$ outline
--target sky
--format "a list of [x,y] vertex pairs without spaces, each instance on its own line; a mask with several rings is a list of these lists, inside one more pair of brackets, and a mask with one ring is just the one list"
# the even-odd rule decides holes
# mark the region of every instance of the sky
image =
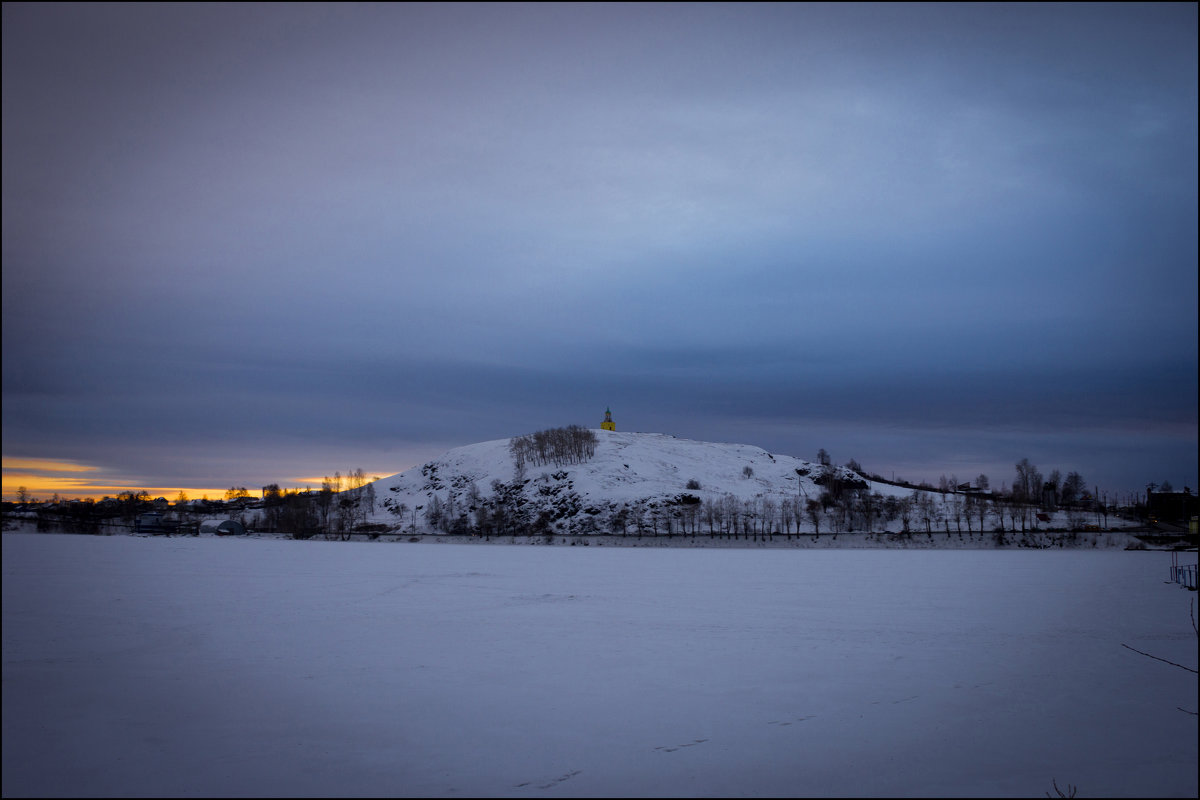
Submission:
[[598,427],[608,407],[619,429],[746,444],[815,461],[818,449],[882,475],[935,482],[944,474],[1011,482],[1018,460],[1081,475],[1101,492],[1136,492],[1152,482],[1197,488],[1197,8],[1195,4],[128,4],[3,4],[3,493],[86,495],[142,488],[194,496],[231,487],[296,486],[338,471],[390,476],[458,446],[572,423]]
[[3,795],[7,797],[1033,797],[1076,789],[1080,797],[1195,797],[1197,792],[1196,637],[1188,619],[1195,593],[1165,582],[1169,553],[1077,550],[711,549],[369,543],[222,538],[43,535],[5,532],[3,544]]

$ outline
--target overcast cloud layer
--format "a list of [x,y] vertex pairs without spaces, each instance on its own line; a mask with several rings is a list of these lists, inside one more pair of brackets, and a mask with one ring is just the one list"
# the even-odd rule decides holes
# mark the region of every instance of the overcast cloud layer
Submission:
[[3,4],[3,446],[5,459],[62,459],[89,466],[113,485],[202,487],[280,483],[357,467],[388,475],[458,445],[572,423],[596,426],[610,406],[619,428],[750,443],[808,459],[819,449],[915,480],[987,472],[997,487],[1026,456],[1043,469],[1077,470],[1101,490],[1133,491],[1152,481],[1197,486],[1197,13],[1196,4],[938,5],[569,5]]

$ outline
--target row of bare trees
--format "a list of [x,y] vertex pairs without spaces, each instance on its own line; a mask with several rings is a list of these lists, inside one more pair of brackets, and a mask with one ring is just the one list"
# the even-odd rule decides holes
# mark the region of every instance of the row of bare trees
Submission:
[[326,537],[348,540],[354,532],[363,530],[368,524],[375,510],[375,490],[372,482],[379,477],[370,478],[359,468],[342,476],[339,470],[332,477],[324,476],[320,492],[283,491],[277,483],[264,487],[261,525],[270,532],[282,531],[290,533],[296,538],[308,538],[321,533]]
[[[687,492],[671,498],[647,498],[635,501],[598,503],[585,507],[573,492],[550,496],[545,493],[552,488],[519,477],[510,482],[493,481],[491,494],[484,496],[472,482],[463,493],[434,494],[426,503],[414,507],[383,502],[410,530],[486,536],[537,535],[546,533],[657,536],[695,535],[749,539],[861,532],[972,534],[988,532],[1027,532],[1039,529],[1038,507],[1005,495],[970,493],[944,493],[916,490],[909,495],[884,495],[858,484],[832,482],[815,497],[762,495],[743,499],[731,493],[703,498]],[[1088,512],[1081,508],[1068,513],[1067,526],[1074,530],[1081,528]]]
[[510,442],[510,451],[518,472],[522,471],[526,465],[538,466],[545,465],[563,466],[585,462],[594,455],[597,440],[594,432],[579,425],[548,429],[513,438]]

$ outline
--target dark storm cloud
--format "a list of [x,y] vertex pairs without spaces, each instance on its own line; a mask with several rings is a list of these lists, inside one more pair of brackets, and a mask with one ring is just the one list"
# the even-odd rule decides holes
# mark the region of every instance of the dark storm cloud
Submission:
[[1164,464],[1187,464],[1174,481],[1195,484],[1197,185],[1195,5],[818,5],[201,5],[5,4],[3,14],[4,435],[6,456],[137,460],[137,453],[204,445],[264,465],[271,450],[292,463],[306,447],[331,460],[368,452],[378,461],[559,424],[592,422],[609,404],[628,428],[758,444],[811,457],[817,447],[896,464],[1008,463],[1005,441],[1059,442],[1090,463],[1062,465],[1140,486],[1153,454],[1123,473],[1133,429]]

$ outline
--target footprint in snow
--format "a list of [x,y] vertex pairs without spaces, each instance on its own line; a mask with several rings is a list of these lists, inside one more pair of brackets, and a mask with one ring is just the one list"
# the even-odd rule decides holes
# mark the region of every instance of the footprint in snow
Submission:
[[698,739],[689,743],[672,746],[660,746],[652,749],[665,752],[674,752],[681,748],[695,746],[710,741],[707,739]]
[[[536,788],[543,789],[549,789],[581,773],[583,770],[574,770],[543,784],[539,784]],[[534,782],[527,781],[516,785],[514,788],[521,788],[529,786]]]

